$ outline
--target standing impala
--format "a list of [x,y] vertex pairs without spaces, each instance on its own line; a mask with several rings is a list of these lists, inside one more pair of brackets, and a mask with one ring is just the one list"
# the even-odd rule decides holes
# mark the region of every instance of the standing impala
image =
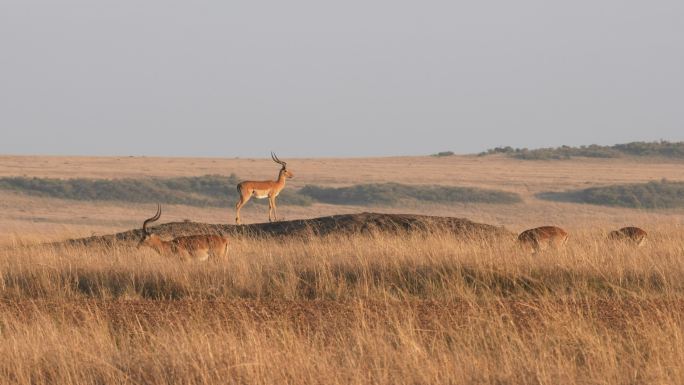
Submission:
[[203,261],[207,260],[209,256],[218,257],[225,257],[227,254],[228,242],[228,238],[217,235],[194,235],[177,237],[170,241],[164,241],[158,235],[150,233],[147,228],[147,225],[159,219],[161,215],[161,207],[159,204],[157,212],[153,217],[146,219],[143,223],[142,229],[143,235],[137,247],[147,246],[155,250],[161,255],[176,255],[184,259]]
[[286,180],[295,176],[287,168],[287,163],[280,160],[272,151],[272,160],[282,166],[276,181],[243,181],[237,185],[237,189],[239,196],[239,200],[236,205],[236,223],[240,225],[240,209],[253,197],[260,199],[268,198],[269,202],[269,223],[277,219],[277,215],[276,198],[285,186]]
[[520,246],[536,254],[551,247],[558,248],[563,246],[566,244],[568,237],[568,233],[559,227],[553,226],[543,226],[523,231],[518,237],[518,242]]

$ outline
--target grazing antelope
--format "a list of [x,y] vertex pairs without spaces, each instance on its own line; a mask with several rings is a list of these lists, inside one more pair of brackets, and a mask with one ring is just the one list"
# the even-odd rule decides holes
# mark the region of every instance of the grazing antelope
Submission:
[[634,242],[637,246],[641,246],[646,242],[647,232],[640,228],[636,227],[624,227],[618,230],[612,231],[608,234],[608,239],[615,240],[622,240]]
[[157,212],[153,217],[146,219],[143,223],[142,229],[143,235],[137,247],[147,246],[155,250],[161,255],[176,255],[184,259],[203,261],[207,260],[209,256],[218,257],[224,257],[227,255],[228,243],[228,238],[223,236],[215,235],[196,235],[176,237],[170,241],[164,241],[158,235],[150,233],[147,228],[147,225],[159,219],[161,215],[161,207],[159,204]]
[[558,248],[563,246],[566,244],[568,237],[568,233],[559,227],[553,226],[543,226],[523,231],[518,237],[518,244],[525,249],[532,251],[533,254],[536,254],[551,247]]
[[286,179],[294,177],[294,174],[288,170],[286,162],[279,160],[277,156],[272,152],[272,160],[282,166],[276,181],[243,181],[237,185],[237,189],[239,196],[239,200],[236,205],[236,223],[240,225],[240,209],[253,197],[259,199],[268,198],[269,202],[269,223],[277,219],[277,215],[276,198],[285,186]]

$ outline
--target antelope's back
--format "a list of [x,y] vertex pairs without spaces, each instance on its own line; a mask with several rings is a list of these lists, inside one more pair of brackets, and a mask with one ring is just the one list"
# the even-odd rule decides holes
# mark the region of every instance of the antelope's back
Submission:
[[562,229],[558,227],[554,226],[544,226],[530,229],[523,231],[518,237],[519,242],[538,242],[543,240],[556,239],[566,240],[568,236],[568,233]]
[[179,247],[185,249],[208,249],[225,247],[228,241],[225,237],[217,235],[191,235],[189,236],[184,236],[176,238],[172,241]]
[[640,228],[636,227],[625,227],[619,230],[621,231],[621,232],[633,238],[641,238],[646,236],[647,232]]
[[613,231],[609,233],[609,238],[617,240],[624,239],[628,239],[633,241],[638,244],[642,244],[647,236],[647,232],[640,228],[632,226],[624,227],[618,230]]

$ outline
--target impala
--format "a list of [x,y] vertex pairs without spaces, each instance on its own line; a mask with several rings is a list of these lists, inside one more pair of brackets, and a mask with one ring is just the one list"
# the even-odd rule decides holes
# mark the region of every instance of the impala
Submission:
[[568,233],[559,227],[553,226],[543,226],[523,231],[518,237],[518,244],[524,248],[531,251],[535,254],[547,249],[551,247],[556,248],[562,247],[566,244],[568,237]]
[[646,242],[647,232],[640,228],[631,226],[629,227],[624,227],[618,230],[612,231],[608,234],[608,238],[612,240],[624,240],[634,242],[637,246],[641,246]]
[[271,155],[273,161],[281,165],[277,180],[273,181],[243,181],[237,185],[237,190],[239,195],[239,199],[236,205],[236,223],[240,225],[240,209],[253,197],[260,199],[268,198],[269,202],[269,223],[277,219],[277,215],[276,198],[285,186],[286,179],[294,177],[294,174],[287,169],[287,163],[282,161],[272,152]]
[[146,246],[152,248],[161,255],[176,255],[184,259],[203,261],[207,260],[209,256],[216,257],[224,257],[227,255],[228,243],[228,238],[223,236],[215,235],[196,235],[176,237],[170,241],[164,241],[157,235],[149,232],[147,225],[159,219],[161,215],[161,207],[159,204],[157,212],[153,217],[144,220],[142,228],[142,237],[137,247]]

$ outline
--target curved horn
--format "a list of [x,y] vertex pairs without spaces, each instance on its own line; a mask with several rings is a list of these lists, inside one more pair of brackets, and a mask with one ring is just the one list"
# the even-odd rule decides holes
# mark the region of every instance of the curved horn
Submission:
[[286,167],[286,162],[282,161],[276,156],[274,152],[271,152],[272,157],[273,161],[280,164],[284,167]]
[[148,234],[147,227],[148,223],[154,222],[155,221],[159,219],[161,215],[161,207],[159,203],[157,213],[152,217],[147,219],[143,222],[142,231],[143,229],[143,234]]

